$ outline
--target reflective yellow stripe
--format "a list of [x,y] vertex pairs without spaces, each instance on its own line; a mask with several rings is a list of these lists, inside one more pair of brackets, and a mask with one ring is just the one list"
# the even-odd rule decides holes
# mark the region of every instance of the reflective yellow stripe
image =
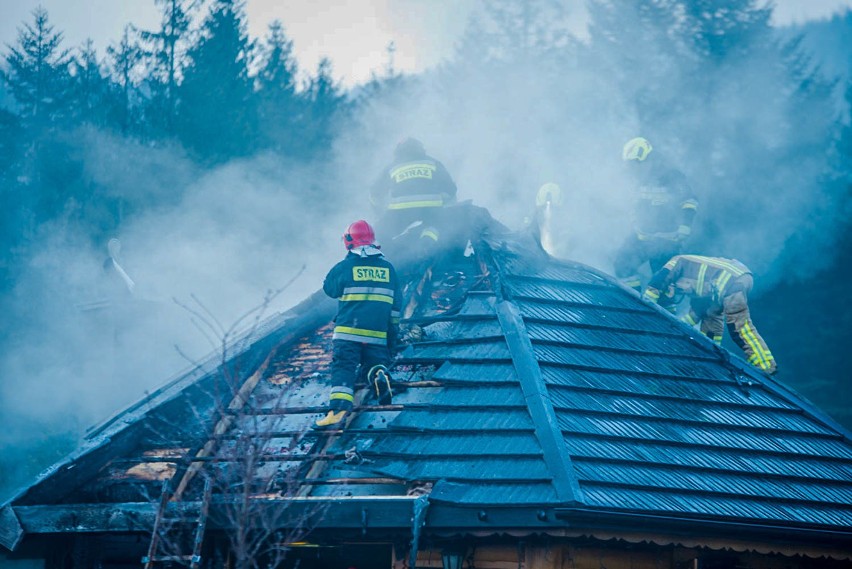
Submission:
[[731,273],[727,271],[723,271],[720,275],[715,282],[715,286],[719,297],[723,297],[723,292],[729,281],[732,277]]
[[717,268],[730,271],[735,276],[740,276],[746,273],[743,269],[720,258],[700,256],[696,255],[684,255],[681,257],[699,263],[703,263]]
[[377,294],[347,294],[340,297],[339,300],[344,302],[355,301],[374,301],[383,302],[391,304],[393,303],[393,297]]
[[768,370],[771,368],[769,361],[774,359],[770,352],[764,350],[751,327],[746,323],[742,328],[743,333],[741,335],[751,348],[753,352],[752,358],[756,358],[758,365],[761,369]]
[[330,394],[329,399],[332,400],[343,400],[351,402],[354,402],[354,398],[351,394],[336,392]]
[[439,199],[437,200],[427,200],[396,203],[390,204],[388,207],[389,210],[395,210],[426,207],[443,207],[443,200]]
[[692,314],[686,314],[682,319],[682,321],[692,326],[696,325],[699,322],[693,318]]
[[682,209],[690,209],[697,210],[698,202],[695,200],[690,199],[682,203],[681,206]]
[[641,285],[641,280],[639,276],[634,274],[620,279],[621,283],[631,288],[638,289]]
[[643,297],[654,302],[658,301],[660,296],[660,292],[654,289],[649,288],[644,292]]
[[426,237],[430,238],[435,241],[439,241],[439,237],[437,232],[432,230],[424,230],[421,234],[421,238]]
[[714,342],[718,345],[721,345],[723,338],[723,336],[719,335],[717,336],[713,336],[712,338]]
[[698,271],[696,286],[696,292],[699,296],[703,295],[704,281],[708,265],[702,263]]
[[722,261],[717,261],[716,264],[721,268],[725,269],[729,271],[736,276],[740,276],[746,273],[743,269],[733,264]]
[[337,326],[333,329],[335,333],[339,332],[341,333],[374,338],[381,338],[383,339],[387,337],[387,333],[383,331],[379,331],[343,326]]

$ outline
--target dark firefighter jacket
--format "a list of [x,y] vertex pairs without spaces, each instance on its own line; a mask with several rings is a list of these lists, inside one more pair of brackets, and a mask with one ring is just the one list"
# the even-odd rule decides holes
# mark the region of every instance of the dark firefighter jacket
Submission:
[[346,257],[332,268],[324,280],[323,289],[328,296],[339,299],[339,303],[333,335],[333,340],[346,340],[370,344],[387,345],[395,339],[400,314],[401,298],[396,272],[392,264],[386,260],[382,254],[362,255],[355,252],[349,252]]
[[651,238],[655,234],[676,232],[681,228],[689,233],[698,206],[698,202],[682,173],[678,170],[654,167],[644,177],[637,190],[634,212],[634,228],[639,240]]
[[439,161],[424,154],[418,157],[411,157],[407,160],[395,163],[387,168],[372,189],[371,200],[374,205],[391,211],[418,208],[441,207],[454,202],[457,192],[456,184],[443,164]]
[[720,301],[724,296],[736,292],[738,286],[736,279],[745,274],[750,274],[750,270],[741,262],[731,259],[690,255],[678,255],[669,260],[660,271],[653,275],[644,294],[645,298],[664,305],[671,303],[674,294],[683,293],[696,298],[708,298],[715,302]]

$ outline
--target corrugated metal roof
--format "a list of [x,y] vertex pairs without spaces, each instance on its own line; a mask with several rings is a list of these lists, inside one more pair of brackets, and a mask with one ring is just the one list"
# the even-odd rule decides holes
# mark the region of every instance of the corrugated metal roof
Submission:
[[460,362],[448,362],[441,366],[434,374],[433,378],[438,381],[449,382],[492,383],[511,383],[517,385],[519,379],[511,362],[494,363],[464,362]]
[[565,441],[570,453],[575,459],[633,461],[642,463],[702,468],[710,470],[731,471],[763,475],[788,475],[792,477],[821,479],[839,482],[847,482],[852,479],[852,461],[818,456],[795,456],[778,453],[774,454],[759,450],[716,447],[701,447],[697,445],[666,443],[625,438],[615,438],[571,433],[565,436]]
[[680,357],[687,356],[701,358],[716,359],[714,355],[699,347],[696,343],[685,337],[672,337],[633,333],[622,331],[593,329],[551,324],[529,323],[527,327],[531,340],[535,341],[573,346],[577,346],[633,352],[676,356]]
[[812,502],[822,502],[852,506],[852,489],[847,483],[833,483],[822,480],[805,481],[779,477],[768,477],[756,478],[748,474],[719,473],[705,469],[677,468],[662,466],[647,466],[631,464],[592,463],[580,461],[575,463],[581,484],[598,482],[635,488],[642,487],[672,492],[691,491],[767,498],[771,499],[783,495],[785,499]]
[[524,408],[509,410],[504,409],[497,411],[486,409],[437,410],[420,408],[413,408],[400,413],[390,427],[394,429],[411,429],[429,431],[458,431],[462,430],[481,433],[486,437],[490,431],[532,430],[533,426],[528,411]]
[[440,479],[452,480],[515,481],[521,484],[531,481],[548,482],[553,478],[541,457],[514,457],[510,460],[503,458],[493,458],[487,455],[478,454],[473,456],[463,458],[423,457],[411,457],[404,459],[387,459],[377,458],[371,466],[372,470],[391,476],[407,480]]
[[544,302],[518,298],[516,302],[525,319],[529,321],[539,321],[580,325],[625,331],[635,331],[680,336],[681,332],[676,323],[660,319],[658,314],[651,312],[636,312],[610,309],[606,306],[580,306],[570,305],[554,302]]
[[448,342],[432,344],[415,345],[410,347],[410,353],[406,354],[408,361],[421,361],[470,360],[474,361],[497,360],[511,360],[511,354],[505,342],[501,340],[485,341],[468,344],[465,339],[465,343],[454,343]]
[[842,439],[817,438],[785,431],[777,432],[761,429],[748,429],[709,424],[700,425],[674,420],[651,420],[624,417],[616,414],[573,414],[564,412],[559,414],[560,427],[566,432],[585,434],[596,434],[652,441],[749,450],[760,450],[773,453],[787,453],[852,459],[852,447]]
[[606,485],[586,484],[584,488],[587,505],[606,509],[686,516],[713,517],[731,520],[751,521],[770,520],[776,523],[807,524],[819,527],[833,526],[843,528],[852,527],[852,507],[815,505],[778,498],[762,500],[685,492],[680,493],[634,489],[624,489]]
[[365,456],[379,455],[389,456],[404,455],[421,457],[428,456],[474,456],[478,454],[497,455],[518,455],[541,456],[541,448],[532,432],[509,431],[484,437],[476,433],[439,433],[413,437],[403,432],[387,433],[373,441],[365,450]]
[[534,344],[535,354],[539,362],[610,371],[619,371],[638,372],[655,375],[690,378],[727,379],[730,375],[730,371],[708,361],[640,353],[627,353],[598,348],[577,347],[562,345],[550,345]]
[[680,422],[701,423],[757,429],[780,430],[808,433],[834,434],[832,430],[814,420],[797,413],[785,412],[774,412],[764,409],[750,410],[742,406],[734,407],[706,402],[694,402],[675,399],[627,398],[620,394],[607,394],[555,388],[550,392],[555,408],[567,411],[585,411],[601,413],[612,413],[624,416],[663,419],[669,419]]
[[564,282],[543,282],[513,278],[508,278],[506,284],[513,298],[532,299],[558,301],[562,303],[596,306],[638,312],[648,312],[648,308],[637,302],[635,298],[618,289],[610,287],[576,287]]
[[432,500],[440,502],[448,502],[461,505],[498,505],[502,506],[521,505],[545,505],[554,503],[559,500],[550,481],[537,483],[531,481],[520,484],[516,482],[507,483],[495,482],[490,483],[482,482],[473,483],[447,482],[441,481],[434,489],[431,495]]
[[[496,504],[519,507],[544,504],[619,512],[784,526],[810,526],[852,533],[852,447],[848,433],[797,396],[659,309],[646,304],[612,279],[582,265],[559,262],[508,237],[500,244],[474,246],[482,256],[464,267],[485,267],[486,272],[464,280],[478,287],[460,305],[430,306],[412,317],[424,330],[423,340],[412,343],[397,357],[394,379],[408,386],[386,407],[365,399],[345,432],[329,435],[303,432],[324,401],[329,351],[328,320],[293,337],[272,363],[250,398],[249,410],[270,415],[259,420],[250,413],[227,425],[231,438],[258,428],[279,432],[263,447],[274,454],[269,464],[283,464],[314,480],[325,463],[328,472],[397,479],[381,488],[386,494],[410,486],[434,485],[435,500],[469,506]],[[81,496],[96,497],[110,471],[95,463],[116,448],[130,464],[155,438],[141,426],[138,438],[101,447],[101,458],[79,458],[77,465],[92,460]],[[176,436],[184,447],[201,448],[217,420],[201,421]],[[64,500],[67,493],[42,489],[27,498]],[[337,495],[331,480],[317,493]],[[168,442],[166,433],[157,431],[157,444]]]
[[675,398],[696,402],[706,401],[711,403],[728,404],[733,408],[745,405],[751,406],[801,411],[798,407],[758,385],[746,390],[730,378],[709,381],[680,378],[674,379],[637,374],[631,375],[619,372],[567,368],[542,364],[542,373],[548,383],[555,386],[583,388],[611,392],[633,397],[641,397],[645,396]]

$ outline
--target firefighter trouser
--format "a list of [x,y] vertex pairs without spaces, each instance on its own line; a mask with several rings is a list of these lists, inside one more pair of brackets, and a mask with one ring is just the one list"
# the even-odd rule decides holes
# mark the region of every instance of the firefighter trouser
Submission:
[[357,368],[360,364],[361,373],[365,374],[375,365],[390,366],[390,354],[387,345],[370,344],[345,340],[333,340],[333,355],[331,368],[332,386],[330,397],[330,410],[348,409],[352,407],[355,383],[359,372]]
[[614,262],[615,275],[627,286],[639,291],[641,287],[641,280],[638,272],[643,263],[649,262],[652,275],[657,272],[674,256],[680,253],[682,248],[681,242],[666,239],[652,238],[644,240],[633,234],[624,242],[617,252]]
[[713,303],[707,310],[701,321],[701,331],[712,338],[721,338],[723,331],[723,319],[733,340],[744,352],[749,363],[769,373],[774,373],[776,369],[776,363],[767,345],[758,332],[751,319],[747,302],[748,294],[753,286],[753,278],[751,274],[745,274],[733,280],[728,286],[725,295],[721,300],[721,304]]

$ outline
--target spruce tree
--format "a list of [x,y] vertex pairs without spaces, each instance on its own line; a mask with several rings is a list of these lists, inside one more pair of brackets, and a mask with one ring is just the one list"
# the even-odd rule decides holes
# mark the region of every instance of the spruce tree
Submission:
[[111,84],[95,51],[92,40],[88,39],[73,59],[70,66],[71,74],[70,105],[73,116],[76,121],[104,126],[107,122],[108,108],[108,100]]
[[29,123],[40,126],[47,126],[51,121],[64,113],[69,93],[69,77],[68,68],[70,61],[69,51],[61,48],[63,37],[62,32],[57,32],[49,22],[48,13],[44,8],[39,7],[32,12],[33,18],[32,24],[25,24],[18,29],[18,39],[16,44],[12,46],[6,58],[7,70],[5,80],[20,109],[20,115]]
[[114,82],[110,108],[110,113],[122,134],[128,134],[137,122],[136,112],[139,98],[136,82],[138,69],[144,54],[135,38],[134,29],[129,25],[125,27],[120,43],[111,45],[107,49],[109,64]]
[[234,0],[215,0],[202,26],[199,39],[188,52],[188,64],[184,72],[184,79],[179,89],[180,102],[177,135],[188,149],[204,160],[218,162],[234,157],[247,155],[255,149],[257,125],[256,103],[248,71],[253,47],[246,33],[241,2]]
[[296,155],[303,136],[305,103],[297,92],[297,63],[293,53],[292,41],[287,37],[283,26],[278,20],[269,25],[269,32],[262,47],[261,66],[256,78],[260,132],[263,146],[272,148],[285,155]]
[[310,106],[310,122],[307,131],[312,133],[304,149],[309,155],[320,158],[327,157],[334,139],[337,125],[343,120],[345,111],[344,98],[341,87],[333,78],[333,68],[330,59],[323,57],[318,64],[316,74],[309,80],[307,95]]
[[157,5],[161,7],[161,25],[158,31],[141,31],[140,36],[147,46],[145,52],[149,62],[148,83],[151,93],[148,109],[148,121],[156,131],[173,134],[175,118],[177,110],[177,89],[185,63],[184,57],[188,40],[190,21],[190,8],[195,3],[191,0],[154,0]]

